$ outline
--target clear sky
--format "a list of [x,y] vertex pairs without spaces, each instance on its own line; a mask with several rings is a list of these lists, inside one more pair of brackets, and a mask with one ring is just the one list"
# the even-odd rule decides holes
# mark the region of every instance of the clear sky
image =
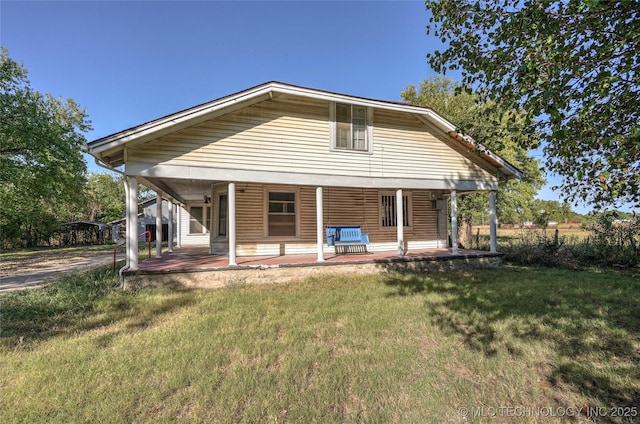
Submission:
[[[400,92],[411,83],[415,84],[436,73],[427,65],[426,54],[443,46],[437,38],[425,35],[429,16],[423,1],[343,1],[339,2],[267,1],[251,2],[189,1],[1,1],[0,5],[0,43],[9,50],[10,57],[27,67],[32,87],[39,91],[75,100],[86,109],[94,129],[85,136],[90,141],[174,112],[272,80],[324,90],[383,100],[400,101]],[[540,193],[539,198],[558,200],[558,195],[547,188]],[[88,159],[89,170],[102,172]],[[460,75],[454,73],[447,76],[460,80]],[[585,209],[577,206],[576,211],[584,213]]]

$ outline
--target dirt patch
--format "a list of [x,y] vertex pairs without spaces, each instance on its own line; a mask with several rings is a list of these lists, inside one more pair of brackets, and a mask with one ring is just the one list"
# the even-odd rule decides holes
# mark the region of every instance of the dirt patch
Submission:
[[67,265],[72,266],[79,262],[86,262],[87,258],[100,256],[113,255],[113,248],[117,249],[118,259],[123,255],[123,248],[120,246],[116,247],[100,246],[88,246],[86,247],[79,247],[59,249],[38,250],[30,251],[5,253],[0,256],[0,277],[5,277],[17,274],[30,273],[45,269]]
[[68,257],[34,257],[15,259],[3,259],[0,263],[0,277],[5,277],[20,273],[28,273],[35,272],[44,268],[48,268],[67,264],[71,265],[84,257],[82,256],[72,256]]

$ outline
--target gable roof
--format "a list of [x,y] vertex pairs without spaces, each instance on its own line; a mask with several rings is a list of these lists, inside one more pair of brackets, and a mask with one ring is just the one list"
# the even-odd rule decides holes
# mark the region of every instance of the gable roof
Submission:
[[507,179],[522,178],[523,173],[503,158],[469,137],[458,132],[454,124],[430,108],[405,103],[365,98],[287,84],[276,81],[272,81],[153,120],[89,142],[84,150],[110,166],[115,167],[124,164],[124,145],[133,146],[239,109],[285,94],[336,102],[342,102],[379,109],[397,111],[411,114],[423,122],[436,127],[493,166]]

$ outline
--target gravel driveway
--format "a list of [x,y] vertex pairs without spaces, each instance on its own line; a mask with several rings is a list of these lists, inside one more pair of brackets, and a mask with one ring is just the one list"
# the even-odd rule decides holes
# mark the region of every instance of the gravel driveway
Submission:
[[[53,260],[49,260],[38,263],[37,266],[31,265],[27,265],[23,268],[19,267],[13,267],[7,275],[3,272],[0,276],[0,294],[11,291],[31,288],[45,284],[49,282],[56,277],[64,274],[82,270],[96,268],[104,265],[113,264],[114,253],[83,257],[76,257]],[[117,260],[124,259],[124,254],[118,251]]]

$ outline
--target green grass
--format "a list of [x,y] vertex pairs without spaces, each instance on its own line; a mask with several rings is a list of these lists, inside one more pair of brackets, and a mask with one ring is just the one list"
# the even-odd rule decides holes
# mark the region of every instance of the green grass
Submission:
[[[640,396],[640,281],[637,271],[573,271],[562,269],[507,267],[500,269],[418,275],[335,276],[279,285],[253,286],[239,285],[216,291],[173,291],[157,289],[123,292],[116,289],[117,281],[106,269],[69,277],[43,288],[0,297],[0,422],[417,422],[461,422],[460,408],[472,410],[506,407],[637,407]],[[467,417],[472,422],[488,422],[492,419]],[[545,421],[534,415],[529,422]]]

